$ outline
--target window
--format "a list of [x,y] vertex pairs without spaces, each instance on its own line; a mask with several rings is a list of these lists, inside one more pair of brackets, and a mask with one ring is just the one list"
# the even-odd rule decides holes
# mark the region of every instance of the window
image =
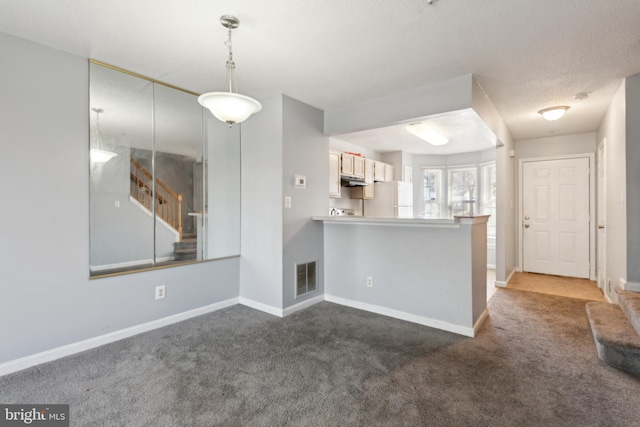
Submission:
[[477,191],[477,167],[468,167],[463,168],[450,169],[448,174],[449,206],[449,212],[450,216],[461,215],[475,214],[475,207]]
[[487,215],[491,215],[487,225],[487,237],[496,237],[496,168],[495,163],[482,165],[482,206],[481,213]]
[[423,173],[423,179],[424,183],[423,187],[424,193],[424,217],[429,218],[438,218],[443,216],[442,209],[443,202],[442,197],[442,170],[438,169],[425,169]]

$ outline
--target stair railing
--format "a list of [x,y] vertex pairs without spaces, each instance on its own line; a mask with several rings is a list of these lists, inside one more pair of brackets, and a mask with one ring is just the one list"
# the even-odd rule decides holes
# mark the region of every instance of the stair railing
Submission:
[[130,170],[131,182],[131,195],[141,204],[152,213],[154,201],[156,215],[167,223],[179,233],[180,242],[182,240],[182,194],[175,192],[171,189],[163,182],[156,178],[155,197],[153,195],[153,175],[147,170],[137,161],[131,158],[131,166]]

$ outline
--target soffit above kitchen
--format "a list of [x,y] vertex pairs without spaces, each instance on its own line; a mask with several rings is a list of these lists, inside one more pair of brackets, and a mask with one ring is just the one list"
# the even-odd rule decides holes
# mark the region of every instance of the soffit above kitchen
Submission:
[[401,124],[350,133],[336,136],[337,138],[380,153],[401,151],[413,154],[426,155],[444,155],[480,151],[487,149],[495,148],[497,144],[501,144],[491,130],[472,108],[432,115],[416,121],[424,123],[444,136],[449,140],[447,144],[436,146],[422,140],[407,131],[407,124]]
[[[224,79],[227,50],[223,43],[225,33],[218,20],[221,15],[234,14],[243,24],[233,35],[239,87],[246,94],[262,100],[282,93],[324,110],[399,92],[471,73],[488,95],[515,139],[595,131],[612,97],[624,77],[640,72],[640,3],[636,0],[509,0],[462,1],[458,0],[404,0],[391,2],[383,0],[271,0],[219,1],[199,0],[184,2],[150,0],[91,2],[85,0],[43,1],[0,0],[0,31],[76,55],[97,59],[199,93],[220,89]],[[536,112],[551,105],[567,105],[571,107],[564,119],[553,123],[543,120]],[[587,100],[574,100],[577,93],[589,93]]]

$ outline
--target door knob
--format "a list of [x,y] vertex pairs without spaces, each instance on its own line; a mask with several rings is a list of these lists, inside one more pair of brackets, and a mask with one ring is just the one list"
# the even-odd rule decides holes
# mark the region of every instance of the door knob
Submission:
[[606,227],[604,225],[600,225],[599,224],[598,229],[603,229]]
[[525,220],[529,220],[531,218],[529,216],[525,216],[524,218]]
[[530,225],[528,224],[524,224],[525,229],[526,228],[529,228]]

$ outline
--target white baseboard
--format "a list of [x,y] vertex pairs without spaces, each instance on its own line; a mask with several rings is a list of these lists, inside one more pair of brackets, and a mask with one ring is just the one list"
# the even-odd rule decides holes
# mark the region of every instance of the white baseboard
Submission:
[[331,295],[325,294],[325,300],[334,303],[382,315],[423,325],[469,337],[474,337],[475,333],[474,328],[461,326],[438,320],[409,313],[371,304],[365,303]]
[[26,369],[36,365],[48,362],[107,344],[113,342],[159,328],[238,304],[238,297],[173,315],[99,336],[78,342],[66,345],[42,352],[6,362],[0,364],[0,376]]
[[627,281],[623,279],[620,279],[620,284],[622,285],[622,289],[629,291],[636,292],[640,292],[640,283],[635,282]]
[[279,317],[284,317],[284,310],[280,308],[275,307],[262,303],[256,301],[248,298],[242,297],[238,297],[239,304],[270,314]]
[[489,313],[487,307],[479,317],[474,324],[473,328],[474,334],[474,338],[475,336],[482,325],[484,321],[487,317]]
[[283,316],[287,316],[295,312],[302,310],[325,300],[324,293],[315,297],[311,298],[289,307],[283,310]]
[[509,283],[512,279],[516,272],[520,272],[518,268],[515,268],[510,274],[507,278],[506,281],[495,281],[494,286],[498,287],[505,288],[507,287]]

